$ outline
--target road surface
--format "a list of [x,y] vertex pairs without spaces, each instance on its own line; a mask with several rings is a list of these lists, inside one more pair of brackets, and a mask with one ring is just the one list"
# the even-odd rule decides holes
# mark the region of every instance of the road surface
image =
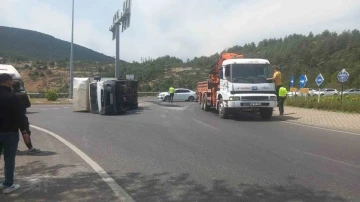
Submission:
[[274,119],[270,121],[261,121],[259,117],[247,115],[226,120],[220,119],[215,113],[202,111],[196,102],[183,102],[165,103],[148,98],[142,100],[140,109],[122,116],[104,116],[88,113],[72,112],[71,106],[35,106],[31,108],[29,116],[31,124],[47,129],[61,136],[76,146],[96,162],[136,201],[331,201],[360,201],[360,136],[290,124]]

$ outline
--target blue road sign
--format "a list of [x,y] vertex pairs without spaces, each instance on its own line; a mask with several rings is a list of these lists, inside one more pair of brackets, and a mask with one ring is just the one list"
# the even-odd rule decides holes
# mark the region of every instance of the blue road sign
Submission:
[[301,75],[299,80],[300,86],[300,88],[304,88],[306,86],[307,80],[307,79],[306,75]]
[[324,79],[322,75],[320,73],[316,78],[315,80],[317,85],[319,86],[323,83]]
[[291,76],[290,79],[290,87],[294,87],[295,81],[294,80],[294,76]]
[[349,73],[344,70],[346,69],[344,69],[338,73],[337,77],[340,82],[342,82],[342,83],[347,81],[349,77]]

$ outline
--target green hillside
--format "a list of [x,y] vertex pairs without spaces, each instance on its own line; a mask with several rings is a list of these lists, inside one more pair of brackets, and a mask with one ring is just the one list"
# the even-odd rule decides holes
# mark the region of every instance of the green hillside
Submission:
[[[298,77],[306,72],[309,80],[308,87],[316,88],[315,78],[317,74],[322,73],[325,79],[322,87],[327,87],[340,89],[341,86],[336,77],[338,72],[345,68],[350,74],[350,78],[345,84],[345,88],[360,88],[360,31],[355,29],[351,31],[347,30],[339,34],[326,30],[319,34],[315,35],[311,33],[307,35],[293,34],[283,38],[265,39],[256,44],[254,42],[246,44],[242,46],[238,45],[222,50],[228,52],[234,52],[245,55],[245,57],[268,59],[272,65],[280,66],[283,74],[283,81],[286,86],[289,82],[290,75],[294,75],[296,79],[296,87],[298,87]],[[143,62],[121,63],[121,74],[124,79],[126,74],[134,74],[136,79],[140,81],[141,91],[162,91],[167,90],[170,85],[195,89],[197,82],[207,78],[213,64],[218,58],[220,53],[216,53],[210,56],[196,57],[185,62],[178,58],[171,56],[165,56]],[[78,61],[75,65],[76,76],[82,76],[91,75],[91,69],[95,75],[98,74],[104,77],[114,77],[114,69],[113,60],[108,62]],[[67,82],[68,61],[61,59],[56,61],[56,65],[52,67],[58,72],[56,75],[63,75],[62,81]],[[42,62],[34,61],[29,65],[35,68],[27,67],[17,66],[18,69],[25,68],[24,71],[30,71],[31,79],[35,81],[38,78],[33,75],[45,75],[40,72],[36,73],[31,73],[31,71],[40,71]],[[32,49],[28,44],[32,41],[23,40],[18,42],[18,47],[29,47],[23,49]],[[32,53],[24,52],[26,57],[31,57]],[[89,59],[84,52],[84,60]],[[64,83],[63,86],[67,86],[69,83]],[[66,90],[66,87],[61,88]]]
[[[10,56],[16,60],[46,60],[51,61],[64,60],[68,60],[70,56],[70,43],[59,39],[57,39],[52,36],[34,31],[16,28],[0,26],[0,56],[6,57]],[[94,61],[110,63],[114,62],[114,59],[111,57],[97,52],[92,50],[85,47],[74,44],[74,54],[75,60],[86,61]]]
[[[298,87],[299,76],[306,73],[309,81],[307,87],[316,87],[315,78],[321,71],[325,79],[323,86],[337,88],[340,90],[340,84],[337,79],[337,73],[344,68],[350,73],[350,79],[345,83],[345,87],[360,88],[360,34],[359,30],[345,31],[340,34],[326,30],[320,34],[315,35],[311,33],[307,36],[298,34],[294,34],[276,39],[265,39],[261,41],[256,45],[254,42],[246,44],[242,46],[234,46],[225,50],[227,52],[233,52],[246,55],[245,57],[268,59],[272,65],[280,66],[283,74],[283,81],[286,86],[289,82],[290,76],[294,75],[296,79],[296,86]],[[173,85],[181,87],[196,88],[196,81],[206,79],[211,67],[219,56],[219,52],[209,57],[196,57],[183,63],[179,58],[167,56],[150,61],[141,64],[137,63],[127,64],[123,66],[122,73],[134,73],[136,77],[143,82],[146,89],[156,90],[155,91],[167,89],[166,86]],[[151,84],[152,88],[147,84]]]

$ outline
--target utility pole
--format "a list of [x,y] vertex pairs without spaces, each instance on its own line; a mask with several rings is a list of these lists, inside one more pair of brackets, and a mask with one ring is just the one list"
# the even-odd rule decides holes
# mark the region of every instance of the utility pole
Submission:
[[71,42],[70,59],[70,83],[69,88],[70,86],[69,93],[69,99],[72,99],[73,97],[73,43],[74,27],[74,0],[72,0],[72,23],[71,38]]
[[131,0],[125,0],[123,4],[123,12],[119,13],[121,12],[118,10],[113,17],[113,23],[110,28],[109,31],[111,31],[113,35],[112,34],[112,39],[116,41],[116,47],[115,66],[115,78],[118,79],[120,78],[120,50],[119,52],[120,44],[120,25],[122,25],[122,30],[121,32],[125,31],[130,25],[131,5]]

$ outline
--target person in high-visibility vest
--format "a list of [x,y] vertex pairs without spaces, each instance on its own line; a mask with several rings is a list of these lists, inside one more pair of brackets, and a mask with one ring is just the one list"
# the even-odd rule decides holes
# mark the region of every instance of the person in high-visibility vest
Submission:
[[175,90],[173,87],[170,87],[169,90],[170,97],[169,102],[170,104],[170,102],[173,103],[173,99]]
[[278,104],[280,115],[283,115],[284,113],[284,103],[287,97],[287,93],[288,93],[286,88],[284,87],[280,87],[279,90],[279,101],[278,101],[279,103]]

